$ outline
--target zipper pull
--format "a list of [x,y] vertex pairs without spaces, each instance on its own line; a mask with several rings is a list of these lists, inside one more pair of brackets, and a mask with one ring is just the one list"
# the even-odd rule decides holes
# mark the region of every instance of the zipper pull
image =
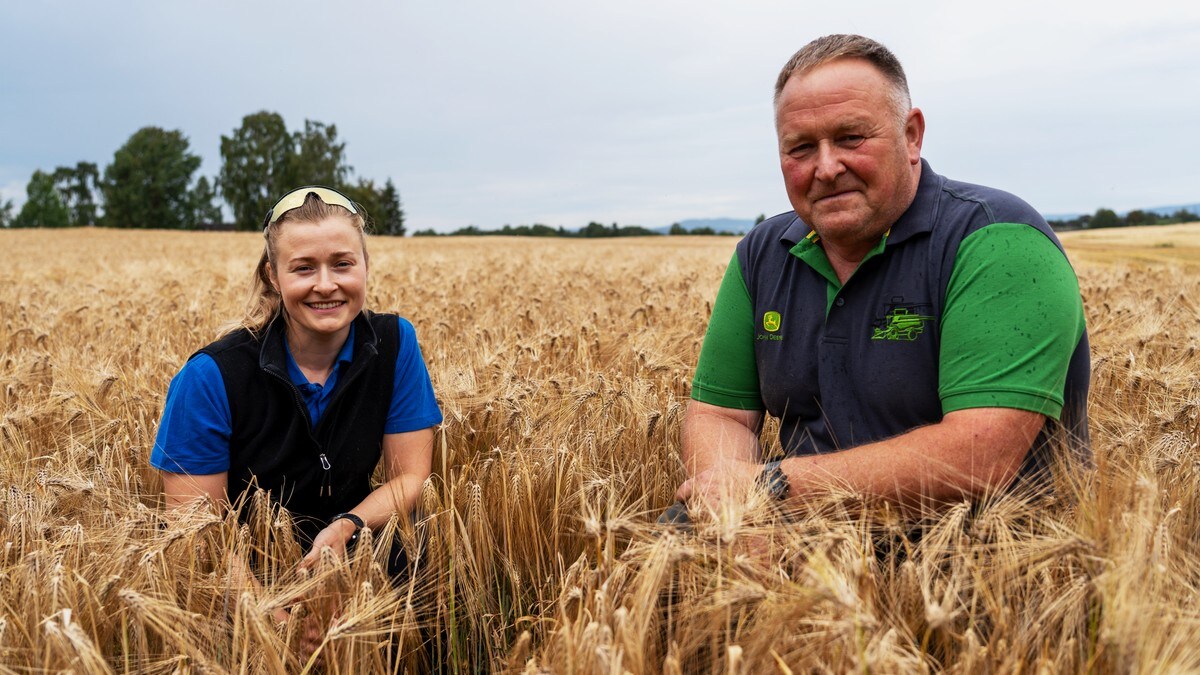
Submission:
[[321,496],[332,496],[331,473],[330,474],[331,464],[325,453],[321,453],[319,456],[320,463],[325,472],[321,488],[319,494]]

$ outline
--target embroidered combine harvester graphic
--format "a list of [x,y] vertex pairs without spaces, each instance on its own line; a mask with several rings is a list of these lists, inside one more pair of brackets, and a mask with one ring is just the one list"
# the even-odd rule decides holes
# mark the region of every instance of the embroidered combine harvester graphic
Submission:
[[915,314],[911,309],[904,307],[894,307],[885,316],[882,322],[882,326],[876,325],[872,336],[872,340],[913,341],[923,332],[925,323],[936,318],[930,315]]

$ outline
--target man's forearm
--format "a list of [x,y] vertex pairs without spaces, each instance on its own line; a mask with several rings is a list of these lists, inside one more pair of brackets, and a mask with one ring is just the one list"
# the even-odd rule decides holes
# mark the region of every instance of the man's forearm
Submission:
[[838,452],[789,458],[780,465],[789,478],[791,498],[819,491],[843,489],[900,503],[916,503],[923,499],[951,500],[994,492],[1007,486],[1016,475],[1045,418],[1039,414],[1013,409],[985,408],[952,412],[941,422],[912,430],[894,438]]
[[681,457],[688,476],[694,476],[728,461],[755,461],[758,457],[758,425],[762,415],[753,411],[730,411],[694,401],[689,402],[681,433]]

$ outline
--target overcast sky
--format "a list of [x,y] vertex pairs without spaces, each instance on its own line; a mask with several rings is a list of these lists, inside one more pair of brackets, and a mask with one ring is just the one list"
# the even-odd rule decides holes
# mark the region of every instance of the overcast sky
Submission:
[[942,175],[1010,190],[1049,214],[1200,203],[1200,2],[1089,2],[1019,1],[875,2],[603,0],[398,2],[30,1],[0,4],[0,196],[21,203],[31,172],[86,160],[105,166],[133,132],[147,125],[183,130],[209,177],[220,171],[219,139],[235,130],[244,115],[261,110],[278,111],[294,131],[307,119],[335,124],[357,175],[396,181],[411,228],[495,227],[538,222],[575,228],[593,220],[657,226],[688,218],[769,216],[789,209],[779,175],[772,123],[771,92],[778,69],[795,50],[814,37],[833,32],[859,32],[886,43],[905,64],[915,105],[923,109],[928,123],[923,154]]

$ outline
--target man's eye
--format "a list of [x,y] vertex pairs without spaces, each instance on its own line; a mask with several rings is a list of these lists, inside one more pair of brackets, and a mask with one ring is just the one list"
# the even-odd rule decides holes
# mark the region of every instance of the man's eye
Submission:
[[788,154],[794,156],[800,156],[809,153],[813,147],[813,144],[809,143],[803,143],[795,146],[790,150]]
[[845,135],[839,138],[839,142],[843,145],[850,146],[858,145],[865,140],[865,136],[849,134],[851,135]]

